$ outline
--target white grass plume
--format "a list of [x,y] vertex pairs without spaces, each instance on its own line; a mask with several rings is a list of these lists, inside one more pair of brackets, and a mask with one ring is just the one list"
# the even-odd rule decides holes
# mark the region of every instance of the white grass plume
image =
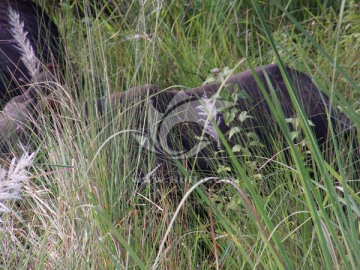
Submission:
[[[6,206],[6,202],[13,199],[21,199],[20,193],[23,183],[29,179],[29,175],[27,169],[27,167],[31,166],[35,153],[30,154],[26,153],[17,161],[16,158],[13,159],[10,165],[8,170],[0,167],[0,214],[3,213],[10,212],[10,209]],[[2,222],[1,217],[0,222]]]
[[28,37],[27,36],[28,32],[24,30],[24,22],[20,20],[20,16],[18,12],[9,7],[8,12],[9,10],[9,20],[11,27],[10,31],[16,43],[16,47],[21,54],[21,59],[24,64],[29,72],[30,76],[34,81],[39,73],[39,63],[38,59],[35,54],[34,50]]
[[218,142],[218,146],[220,149],[220,139],[217,131],[212,122],[213,121],[214,121],[219,125],[221,121],[221,117],[218,116],[218,112],[216,108],[214,100],[210,99],[204,94],[200,101],[201,103],[202,104],[196,107],[198,114],[201,117],[197,120],[204,125],[204,132],[209,135]]

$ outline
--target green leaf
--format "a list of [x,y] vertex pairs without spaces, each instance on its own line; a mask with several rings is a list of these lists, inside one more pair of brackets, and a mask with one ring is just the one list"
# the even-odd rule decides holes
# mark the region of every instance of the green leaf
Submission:
[[238,117],[238,118],[242,124],[246,119],[253,118],[255,117],[250,116],[247,111],[242,111]]
[[242,130],[238,127],[232,127],[229,132],[229,141],[231,139],[233,135],[240,132]]
[[235,153],[239,152],[243,149],[242,148],[241,146],[237,144],[238,145],[234,145],[232,148],[232,152]]

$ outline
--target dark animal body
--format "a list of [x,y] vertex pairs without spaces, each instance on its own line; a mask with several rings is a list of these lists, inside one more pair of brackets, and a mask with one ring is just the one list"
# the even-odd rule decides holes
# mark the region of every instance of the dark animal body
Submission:
[[[249,70],[229,78],[222,89],[220,83],[213,83],[179,92],[179,89],[160,90],[157,86],[153,85],[129,89],[128,91],[99,99],[98,106],[100,113],[104,113],[105,108],[113,107],[114,103],[131,105],[140,104],[139,114],[146,113],[143,109],[144,102],[165,119],[159,119],[158,123],[159,127],[165,122],[172,121],[165,118],[180,106],[182,111],[186,110],[188,114],[200,113],[195,109],[200,107],[205,97],[209,98],[220,92],[227,91],[231,94],[236,93],[245,97],[239,97],[232,106],[240,112],[246,112],[252,117],[242,123],[245,130],[252,130],[270,150],[273,146],[274,142],[279,144],[278,150],[282,147],[285,141],[283,137],[276,140],[272,135],[280,133],[275,131],[279,127],[261,90],[252,72]],[[351,132],[356,132],[347,117],[335,109],[330,109],[330,100],[318,90],[308,75],[288,67],[286,71],[289,75],[296,94],[307,117],[311,121],[314,134],[321,146],[330,138],[328,114],[331,113],[330,118],[336,130],[341,130],[341,135],[350,136]],[[180,144],[183,152],[190,151],[200,142],[192,140],[194,136],[208,135],[203,126],[193,118],[192,123],[186,122],[185,113],[181,113],[184,122],[175,120],[176,125],[168,124],[174,131],[172,135],[166,137],[157,135],[157,144],[169,146],[170,150],[164,149],[163,153],[159,151],[161,159],[173,158],[172,154]],[[286,118],[296,118],[296,111],[292,102],[283,76],[278,65],[274,64],[254,69],[265,89],[272,99],[277,98]],[[210,157],[208,149],[201,149],[196,155],[196,161],[191,163],[196,164],[196,169],[205,170],[210,170]],[[217,112],[216,119],[219,130],[226,135],[229,130],[238,123],[226,125],[223,112]],[[197,100],[199,101],[195,106],[189,105]],[[146,131],[150,133],[154,131],[148,130],[154,127],[149,126]],[[212,140],[216,136],[207,136]],[[271,94],[272,89],[276,95]],[[168,140],[164,145],[163,140]],[[229,143],[235,144],[236,140]],[[215,141],[212,145],[216,148]],[[111,101],[111,107],[107,101]],[[187,102],[189,106],[183,106]],[[138,119],[144,119],[141,115]]]
[[[219,147],[219,136],[215,134],[217,129],[227,136],[230,129],[238,124],[242,124],[245,131],[252,130],[269,149],[275,141],[270,135],[278,133],[274,131],[279,126],[252,72],[246,71],[228,79],[223,86],[219,83],[212,83],[183,91],[176,89],[161,90],[154,85],[140,87],[99,99],[97,105],[100,115],[105,113],[105,108],[113,108],[119,104],[130,106],[136,104],[139,119],[144,119],[145,107],[150,107],[155,121],[145,129],[147,138],[154,139],[147,144],[155,144],[155,151],[159,159],[190,158],[195,159],[196,168],[205,171],[210,169],[210,152],[209,147],[193,152],[202,136],[213,142],[207,146]],[[15,131],[20,138],[26,138],[27,119],[31,119],[31,111],[37,107],[36,91],[42,93],[44,89],[36,90],[33,85],[28,89],[20,87],[38,79],[48,78],[46,73],[36,70],[35,74],[29,67],[26,58],[29,54],[34,56],[43,66],[51,63],[53,59],[59,59],[59,37],[57,28],[41,8],[28,1],[18,0],[0,0],[0,97],[5,106],[0,118],[0,126],[4,127],[1,137],[5,138]],[[331,112],[330,118],[334,127],[340,130],[350,133],[351,127],[350,121],[345,115],[330,108],[330,100],[320,92],[307,75],[303,73],[290,68],[286,68],[298,98],[308,119],[313,123],[313,131],[320,145],[329,139],[329,122],[328,113]],[[283,75],[277,65],[272,64],[254,70],[264,88],[272,99],[277,98],[286,118],[296,117],[296,111],[291,100]],[[239,95],[230,106],[240,112],[247,112],[251,117],[243,123],[227,123],[223,112],[215,110],[210,121],[215,120],[217,127],[205,124],[204,115],[209,104],[213,101],[212,97],[220,92],[220,98],[222,93],[228,92],[230,96]],[[239,136],[234,136],[229,142],[234,145]],[[240,141],[245,138],[240,133]],[[151,133],[158,133],[155,138]]]
[[38,103],[40,97],[45,97],[49,92],[51,82],[54,78],[52,74],[58,73],[60,69],[62,61],[62,46],[57,27],[41,7],[30,1],[24,0],[0,0],[0,111],[0,151],[3,155],[0,156],[2,159],[9,150],[9,145],[18,145],[19,138],[24,144],[28,143],[29,134],[34,133],[34,122],[39,112],[35,110],[41,106]]
[[34,74],[37,75],[42,68],[47,65],[52,64],[54,59],[59,59],[60,42],[57,28],[48,16],[41,8],[30,1],[22,0],[0,0],[0,97],[2,106],[13,97],[23,93],[24,92],[21,86],[25,85],[33,81]]

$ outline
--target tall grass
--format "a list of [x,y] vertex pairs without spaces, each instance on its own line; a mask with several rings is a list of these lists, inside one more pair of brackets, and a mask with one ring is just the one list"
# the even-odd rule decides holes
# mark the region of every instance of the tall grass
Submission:
[[[186,163],[180,160],[175,164],[181,179],[164,179],[154,172],[157,165],[154,155],[136,145],[131,133],[139,121],[146,127],[149,118],[139,119],[139,108],[134,103],[123,106],[100,117],[95,109],[95,102],[98,97],[149,83],[159,84],[162,89],[172,86],[194,87],[203,84],[212,69],[229,67],[234,73],[272,62],[289,65],[310,75],[321,91],[331,97],[333,106],[338,107],[359,127],[359,96],[359,6],[351,2],[302,1],[304,6],[297,6],[297,1],[274,1],[269,6],[256,1],[130,1],[120,4],[115,1],[97,1],[98,6],[89,1],[65,1],[50,10],[64,38],[66,63],[62,83],[58,85],[59,112],[47,110],[42,117],[42,134],[34,136],[37,152],[31,170],[31,179],[23,184],[22,199],[12,205],[12,212],[1,215],[4,231],[0,231],[0,266],[4,269],[139,269],[226,269],[273,268],[356,269],[360,262],[359,220],[360,216],[359,182],[352,149],[347,149],[345,142],[334,134],[324,157],[289,83],[288,88],[301,125],[301,131],[295,141],[277,102],[268,100],[281,129],[273,134],[274,148],[269,150],[259,148],[257,152],[234,152],[226,142],[226,134],[219,134],[231,162],[222,164],[215,160],[212,178],[188,169]],[[153,182],[145,184],[140,181],[152,174]],[[84,100],[88,101],[88,116],[85,120]],[[287,149],[278,141],[285,136]],[[306,139],[305,147],[300,145],[302,139]]]

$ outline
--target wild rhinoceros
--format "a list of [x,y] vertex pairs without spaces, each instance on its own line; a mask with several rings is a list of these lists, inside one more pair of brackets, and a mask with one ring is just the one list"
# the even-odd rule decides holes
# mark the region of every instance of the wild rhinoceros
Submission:
[[[279,125],[266,100],[260,86],[261,84],[271,100],[278,99],[281,108],[290,123],[292,118],[295,122],[289,126],[298,124],[297,114],[289,93],[284,77],[277,64],[272,64],[254,69],[259,81],[257,81],[253,73],[249,70],[230,77],[224,83],[216,82],[187,90],[171,89],[160,90],[156,85],[131,88],[127,91],[99,99],[97,105],[101,115],[108,108],[113,108],[115,104],[128,104],[125,106],[136,108],[141,125],[145,123],[143,119],[147,113],[151,121],[145,128],[138,126],[139,130],[145,131],[141,136],[135,135],[141,146],[155,152],[160,159],[182,159],[189,158],[196,168],[203,170],[210,170],[211,158],[215,156],[210,153],[209,146],[216,150],[221,143],[218,132],[222,133],[231,145],[239,143],[249,146],[249,140],[248,134],[257,136],[259,144],[264,144],[268,150],[277,144],[279,150],[287,144],[279,131]],[[349,136],[352,131],[356,132],[349,120],[344,114],[331,107],[328,97],[321,93],[308,75],[288,67],[286,71],[294,88],[297,97],[320,146],[330,138],[329,125],[329,118],[340,135]],[[236,121],[229,121],[228,111],[237,113]],[[145,104],[150,110],[144,110]],[[235,136],[230,136],[231,132],[236,133]]]

